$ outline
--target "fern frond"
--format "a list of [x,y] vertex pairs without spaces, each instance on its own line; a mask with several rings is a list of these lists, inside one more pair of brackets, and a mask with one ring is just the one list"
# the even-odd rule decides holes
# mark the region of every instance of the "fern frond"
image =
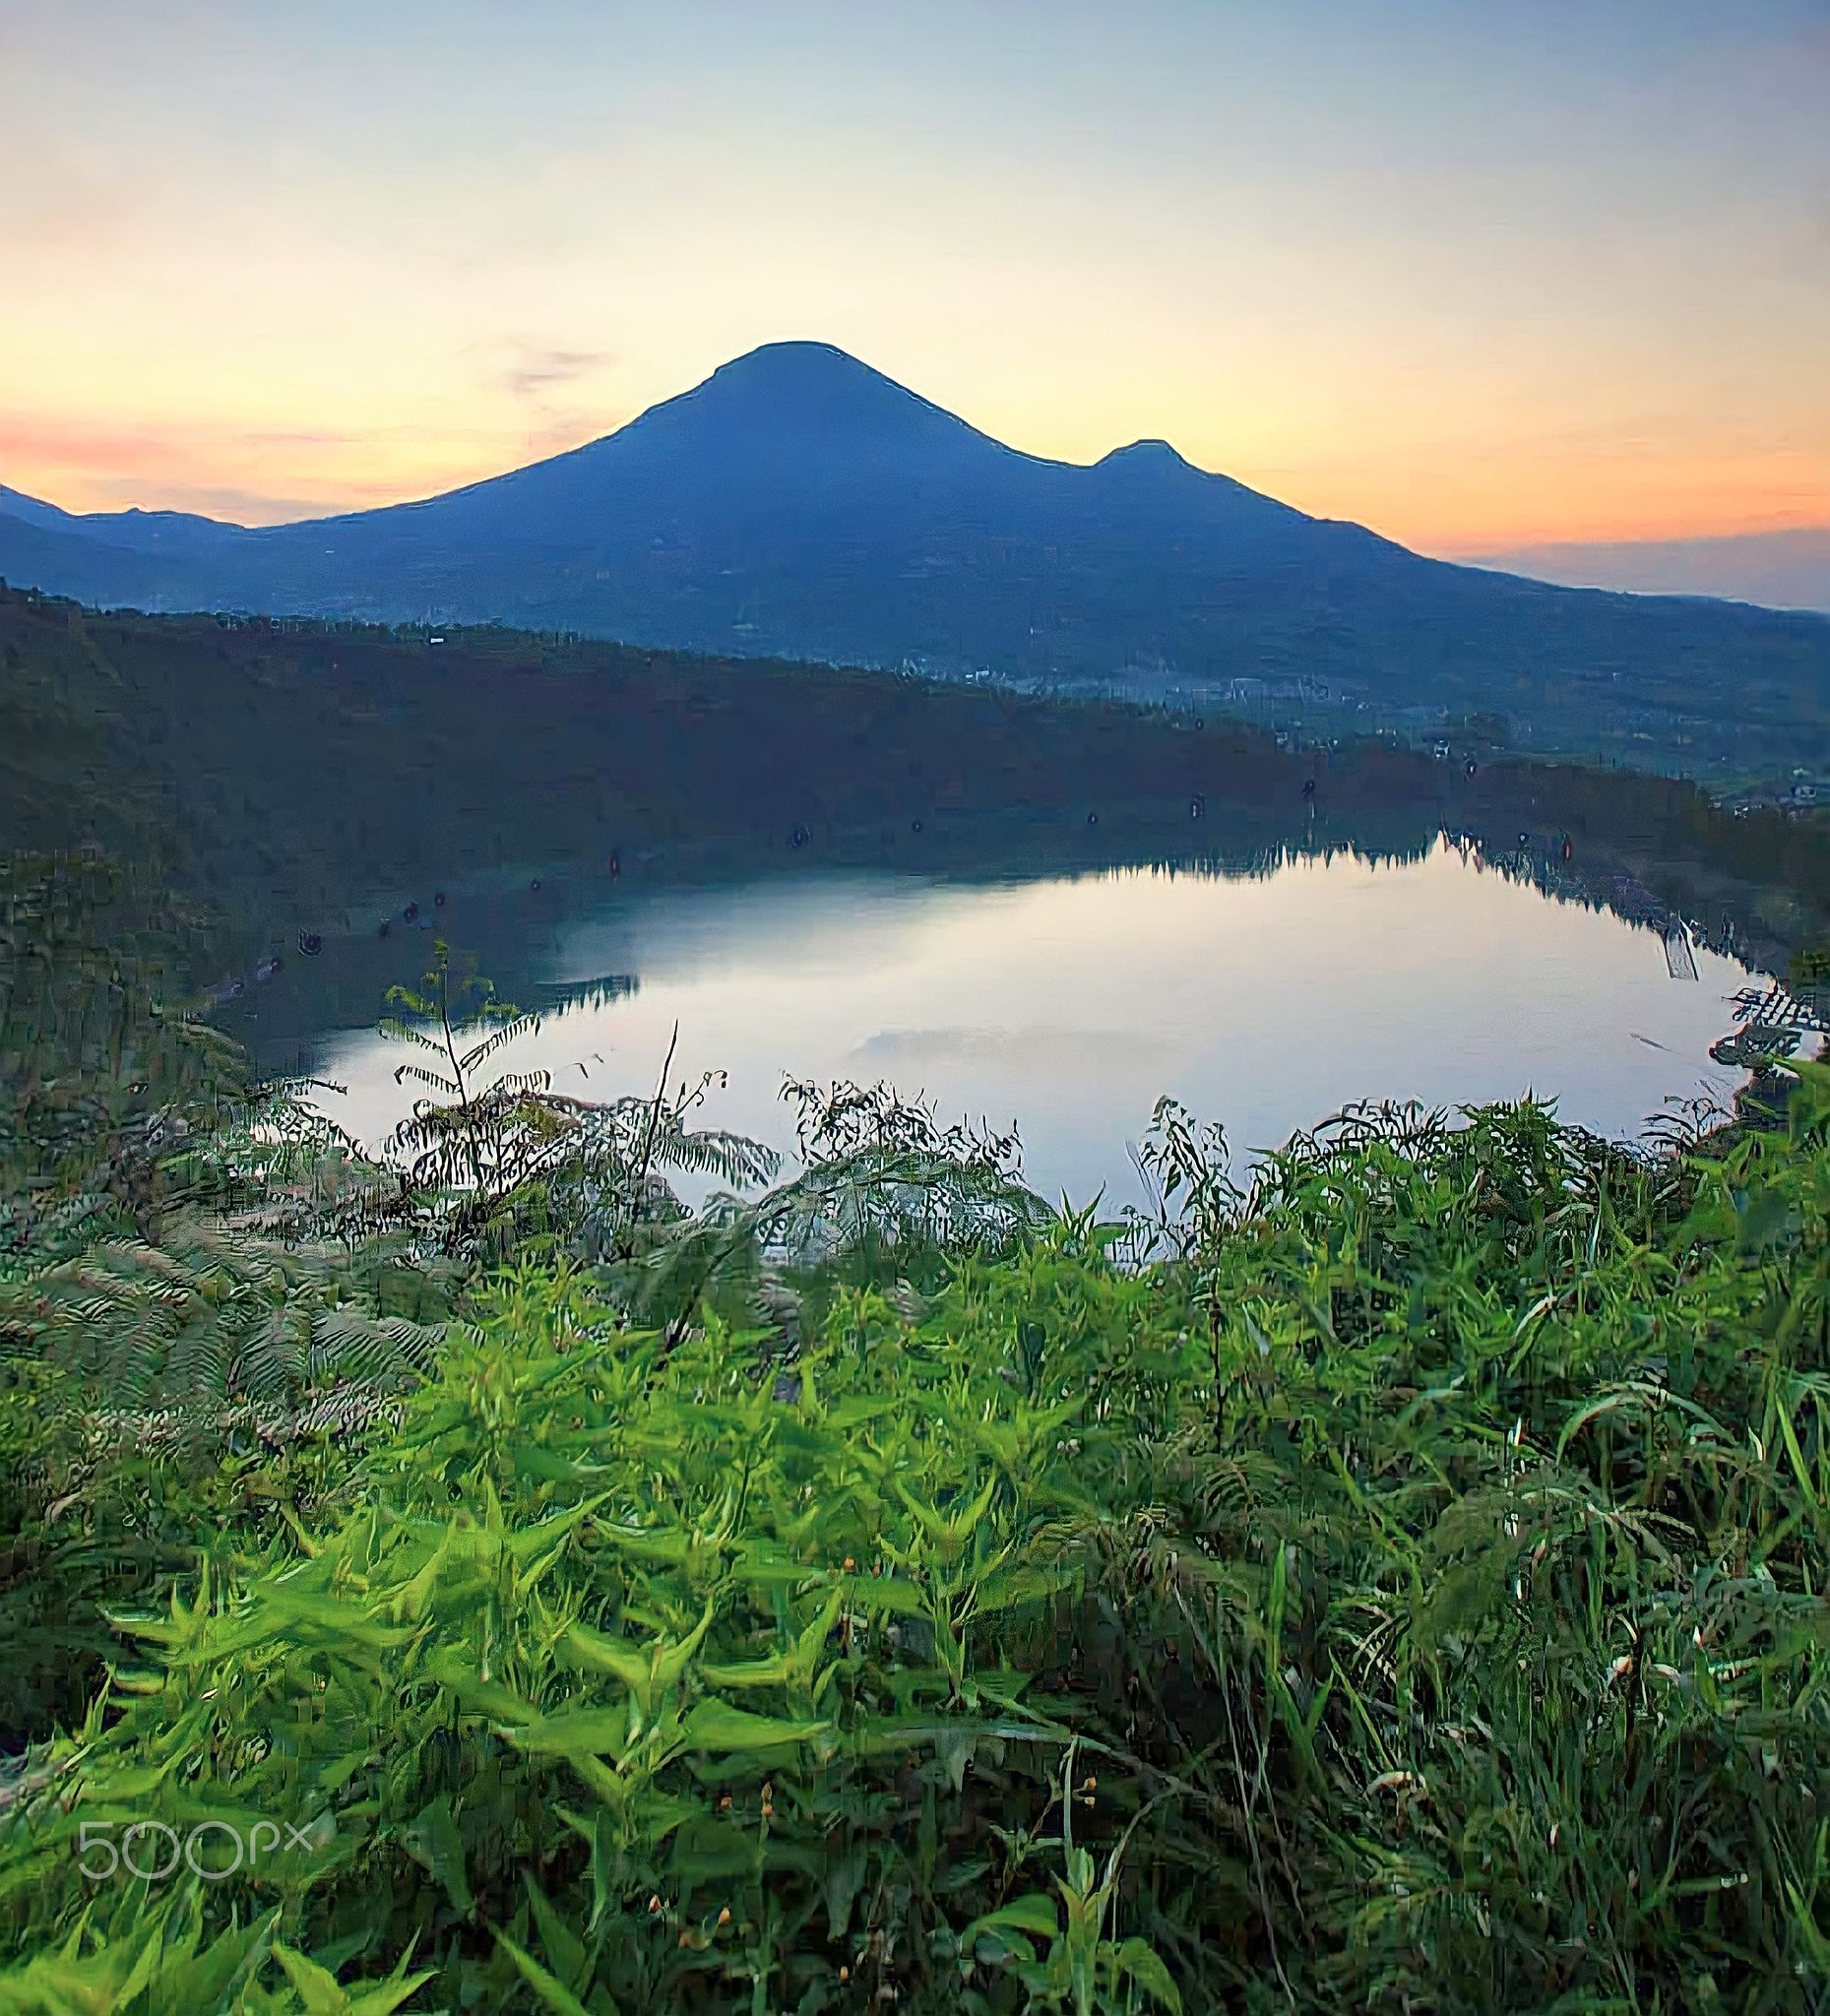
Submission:
[[453,1098],[459,1097],[460,1088],[455,1082],[425,1068],[408,1064],[396,1068],[394,1076],[397,1085],[409,1081],[419,1083]]
[[[393,1018],[384,1018],[378,1025],[379,1033],[389,1040],[413,1043],[441,1057],[448,1058],[449,1054],[446,1044],[412,1024]],[[435,1007],[429,1013],[436,1014]]]
[[541,1025],[541,1016],[536,1012],[530,1011],[522,1014],[497,1028],[487,1037],[465,1053],[460,1060],[461,1068],[468,1072],[505,1045],[525,1035],[537,1033]]
[[550,1088],[551,1072],[542,1068],[524,1073],[507,1073],[493,1081],[479,1098],[511,1097],[533,1093],[543,1093]]

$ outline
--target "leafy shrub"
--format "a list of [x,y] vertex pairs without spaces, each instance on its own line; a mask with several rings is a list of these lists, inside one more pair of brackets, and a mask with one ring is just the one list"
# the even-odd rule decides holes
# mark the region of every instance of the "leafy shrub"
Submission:
[[[156,1165],[184,1202],[132,1245],[116,1206],[84,1204],[68,1240],[37,1202],[38,1260],[13,1266],[0,1422],[16,1541],[0,1594],[21,1700],[64,1731],[0,1767],[0,2009],[902,2011],[1814,2009],[1830,1972],[1830,1066],[1789,1059],[1786,1123],[1628,1150],[1560,1125],[1545,1106],[1352,1109],[1235,1181],[1220,1135],[1166,1103],[1141,1157],[1161,1209],[1117,1226],[1037,1205],[1007,1145],[874,1090],[799,1088],[805,1166],[781,1184],[693,1211],[646,1184],[660,1128],[690,1138],[691,1088],[661,1089],[524,1180],[451,1170],[388,1187],[270,1120],[188,1135]],[[331,1360],[392,1342],[408,1358],[356,1434],[313,1415]],[[136,1827],[143,1843],[266,1842],[234,1870],[182,1860],[155,1882],[92,1870]],[[217,1406],[226,1440],[152,1432],[183,1381]],[[306,1233],[346,1226],[335,1263]]]

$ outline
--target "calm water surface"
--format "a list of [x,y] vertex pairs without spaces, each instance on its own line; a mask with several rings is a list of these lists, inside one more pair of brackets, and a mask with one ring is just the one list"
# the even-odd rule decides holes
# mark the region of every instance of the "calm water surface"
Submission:
[[[1028,1178],[1047,1195],[1125,1202],[1140,1194],[1128,1153],[1164,1093],[1225,1126],[1237,1158],[1275,1146],[1355,1099],[1416,1099],[1434,1105],[1554,1095],[1563,1116],[1611,1135],[1636,1135],[1669,1099],[1731,1092],[1740,1077],[1710,1062],[1707,1046],[1732,1026],[1727,998],[1750,977],[1742,966],[1699,949],[1696,981],[1672,979],[1659,934],[1512,882],[1441,844],[1420,861],[1377,867],[1352,855],[1294,860],[1263,878],[1235,880],[1147,868],[985,888],[857,872],[645,897],[606,891],[600,909],[554,927],[524,976],[499,976],[525,1007],[546,986],[617,973],[637,981],[625,997],[565,1006],[510,1055],[517,1068],[549,1067],[557,1090],[603,1098],[652,1088],[677,1020],[676,1072],[726,1071],[705,1120],[789,1146],[784,1076],[889,1082],[935,1099],[945,1119],[967,1114],[1020,1127]],[[326,1107],[371,1142],[404,1114],[410,1099],[392,1082],[401,1047],[362,1032],[327,1037],[315,1046],[315,1066],[349,1088]]]

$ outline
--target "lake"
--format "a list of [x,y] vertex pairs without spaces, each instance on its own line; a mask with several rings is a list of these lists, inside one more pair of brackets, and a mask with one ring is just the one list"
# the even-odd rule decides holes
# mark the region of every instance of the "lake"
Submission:
[[[727,1073],[704,1119],[788,1146],[792,1134],[779,1096],[785,1077],[885,1081],[934,1100],[944,1120],[966,1115],[1020,1129],[1027,1177],[1048,1197],[1122,1204],[1142,1194],[1129,1155],[1163,1094],[1225,1125],[1237,1160],[1274,1146],[1354,1100],[1414,1099],[1435,1106],[1552,1095],[1563,1117],[1607,1134],[1634,1136],[1672,1100],[1732,1094],[1741,1075],[1711,1063],[1708,1046],[1732,1027],[1729,997],[1751,980],[1747,966],[1698,945],[1695,978],[1671,976],[1661,930],[1535,888],[1441,838],[1416,859],[1373,861],[1350,852],[1299,854],[1255,875],[1140,866],[978,883],[870,870],[818,869],[747,883],[639,889],[629,877],[542,887],[531,878],[450,895],[436,926],[525,1007],[553,1003],[540,1030],[511,1053],[516,1068],[547,1067],[558,1091],[602,1098],[652,1089],[677,1022],[675,1074]],[[295,1058],[348,1088],[324,1104],[362,1139],[377,1141],[410,1104],[392,1077],[405,1052],[373,1032],[320,1024]],[[288,962],[256,1010],[273,1037],[314,1013],[298,990],[326,977],[329,959]],[[422,930],[395,923],[393,956],[431,946]]]

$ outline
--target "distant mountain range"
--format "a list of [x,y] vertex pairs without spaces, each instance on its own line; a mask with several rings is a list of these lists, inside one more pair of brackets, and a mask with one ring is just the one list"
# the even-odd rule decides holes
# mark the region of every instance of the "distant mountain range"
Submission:
[[1830,528],[1682,540],[1546,544],[1482,556],[1478,564],[1573,586],[1606,588],[1644,594],[1711,597],[1780,608],[1830,612]]
[[1087,468],[1019,454],[828,345],[765,346],[587,447],[423,502],[259,530],[164,511],[77,516],[0,489],[0,578],[104,605],[453,623],[494,621],[709,653],[789,657],[1073,685],[1106,682],[1143,695],[1246,682],[1322,682],[1350,712],[1504,713],[1539,745],[1580,747],[1700,769],[1829,755],[1830,619],[1716,603],[1582,592],[1421,557],[1354,524],[1314,519],[1221,475],[1196,471],[1163,441],[1137,442]]

